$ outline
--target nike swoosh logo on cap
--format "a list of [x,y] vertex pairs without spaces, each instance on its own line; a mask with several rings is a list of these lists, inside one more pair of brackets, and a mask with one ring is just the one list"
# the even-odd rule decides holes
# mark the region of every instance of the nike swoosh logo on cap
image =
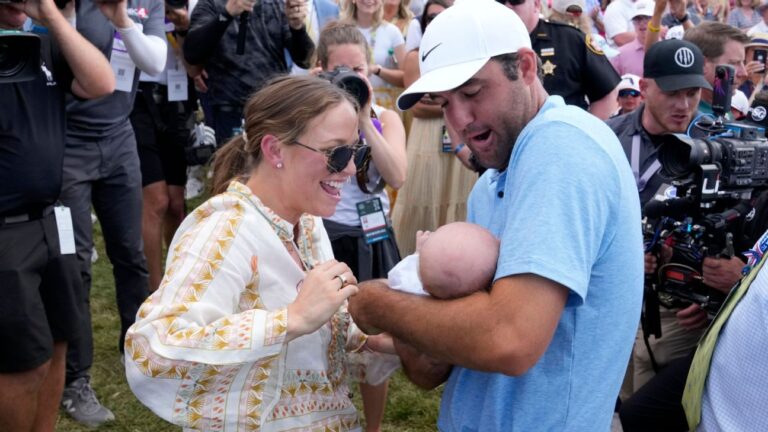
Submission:
[[433,47],[428,51],[422,55],[421,61],[424,62],[429,55],[438,47],[443,44],[442,43],[442,42]]

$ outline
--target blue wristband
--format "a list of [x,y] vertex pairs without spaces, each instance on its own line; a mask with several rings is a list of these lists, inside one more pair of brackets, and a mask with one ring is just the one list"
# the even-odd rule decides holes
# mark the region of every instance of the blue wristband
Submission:
[[460,143],[453,151],[453,152],[456,156],[465,146],[465,144],[464,143]]

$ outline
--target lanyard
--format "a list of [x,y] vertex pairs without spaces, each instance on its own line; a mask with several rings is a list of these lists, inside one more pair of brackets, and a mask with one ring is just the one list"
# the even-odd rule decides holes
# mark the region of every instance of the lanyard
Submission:
[[660,163],[657,158],[643,173],[641,177],[639,173],[640,165],[639,158],[641,142],[640,134],[636,134],[632,136],[631,159],[631,166],[638,190],[640,192],[644,191],[645,187],[652,176],[656,174],[660,167]]

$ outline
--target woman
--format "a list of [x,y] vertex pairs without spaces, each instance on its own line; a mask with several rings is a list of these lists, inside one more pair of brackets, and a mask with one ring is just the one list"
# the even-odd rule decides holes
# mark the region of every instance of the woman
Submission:
[[138,398],[163,419],[193,430],[357,429],[357,416],[345,383],[346,349],[361,349],[367,340],[355,327],[345,309],[345,300],[357,291],[356,279],[346,264],[335,261],[320,218],[332,215],[341,197],[341,186],[356,172],[352,159],[358,140],[358,115],[355,103],[338,87],[312,76],[280,77],[252,96],[245,108],[245,132],[218,150],[214,164],[214,196],[183,221],[170,248],[166,273],[160,287],[144,304],[126,338],[126,372],[129,384]]
[[383,5],[382,0],[341,0],[340,18],[355,24],[365,37],[370,49],[368,61],[373,75],[370,80],[375,94],[376,103],[388,109],[395,110],[395,102],[403,87],[403,73],[399,67],[405,57],[404,44],[404,39],[399,29],[394,25],[383,20]]
[[391,23],[397,27],[405,39],[407,36],[407,31],[409,23],[414,17],[413,13],[409,8],[410,0],[383,0],[383,19]]
[[[333,216],[326,218],[325,223],[336,258],[348,264],[359,281],[377,278],[386,278],[389,271],[400,259],[392,228],[387,226],[383,231],[384,238],[376,241],[364,232],[360,207],[380,209],[374,214],[386,221],[389,215],[389,201],[387,193],[381,188],[381,179],[396,190],[403,185],[407,169],[404,127],[397,113],[372,103],[370,97],[358,116],[358,127],[365,142],[370,148],[370,161],[366,172],[359,172],[366,167],[358,165],[359,177],[345,184],[342,189],[342,198]],[[368,46],[364,37],[353,24],[340,22],[327,25],[320,34],[317,50],[319,65],[325,71],[332,71],[338,67],[346,67],[356,72],[361,79],[368,82]],[[393,371],[392,367],[383,369],[383,374],[372,374],[369,368],[362,367],[358,374],[361,384],[367,431],[379,430],[383,416],[387,385],[386,377]],[[400,364],[395,358],[394,367]],[[361,180],[367,176],[367,183]]]
[[[468,195],[477,178],[476,174],[461,164],[469,165],[470,149],[462,144],[455,134],[448,140],[449,131],[443,119],[441,108],[428,98],[424,98],[411,109],[414,115],[414,119],[408,139],[407,150],[408,166],[407,175],[408,181],[398,193],[398,202],[393,211],[393,225],[396,229],[396,237],[402,255],[411,255],[415,250],[415,237],[417,230],[433,230],[447,223],[465,220]],[[425,11],[421,18],[422,31],[440,13],[453,3],[448,0],[429,0],[425,6]],[[409,52],[405,61],[406,84],[409,85],[419,77],[419,57],[418,48]]]
[[760,0],[737,0],[737,7],[733,8],[728,15],[727,22],[730,25],[745,31],[758,24],[762,19],[756,9],[760,4]]

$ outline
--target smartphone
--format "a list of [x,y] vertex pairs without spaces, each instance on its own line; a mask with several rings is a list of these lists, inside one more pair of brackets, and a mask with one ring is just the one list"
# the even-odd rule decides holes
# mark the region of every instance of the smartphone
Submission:
[[728,65],[717,65],[715,69],[715,77],[713,85],[712,109],[715,115],[719,117],[723,116],[731,111],[731,98],[733,93],[733,89],[735,70],[734,66]]
[[753,53],[753,60],[762,64],[762,71],[766,71],[765,70],[766,59],[768,58],[768,50],[764,49],[755,49]]

